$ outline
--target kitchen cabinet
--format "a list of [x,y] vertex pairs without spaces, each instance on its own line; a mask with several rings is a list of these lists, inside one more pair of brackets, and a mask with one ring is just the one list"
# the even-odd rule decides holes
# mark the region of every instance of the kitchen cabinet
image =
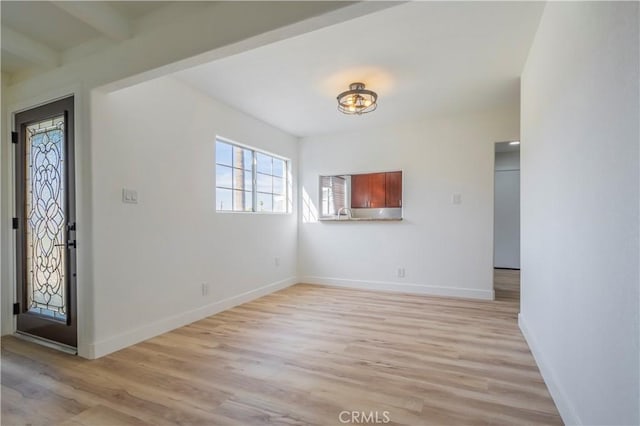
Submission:
[[385,173],[374,173],[369,175],[369,208],[376,208],[385,207],[386,197],[386,192],[385,185],[386,187]]
[[[402,172],[390,172],[386,173],[373,173],[367,174],[351,175],[351,208],[371,208],[400,207],[402,196]],[[387,185],[391,185],[388,189]]]
[[402,172],[391,172],[385,173],[385,207],[402,207]]
[[361,174],[359,175],[351,175],[351,208],[367,208],[369,200],[369,175],[365,174]]

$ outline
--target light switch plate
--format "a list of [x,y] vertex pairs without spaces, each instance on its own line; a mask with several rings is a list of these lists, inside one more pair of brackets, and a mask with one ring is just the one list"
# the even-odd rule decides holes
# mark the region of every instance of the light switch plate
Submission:
[[462,203],[461,194],[459,193],[453,193],[452,196],[452,204],[458,205]]
[[137,191],[131,189],[123,188],[122,193],[122,202],[125,203],[137,204],[138,200],[138,198]]

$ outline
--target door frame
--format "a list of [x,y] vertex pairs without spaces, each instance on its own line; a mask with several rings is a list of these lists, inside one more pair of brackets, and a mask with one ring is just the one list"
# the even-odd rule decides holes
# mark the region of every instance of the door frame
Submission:
[[[495,164],[496,156],[496,152],[497,144],[509,143],[517,141],[520,142],[518,150],[521,154],[521,146],[522,142],[520,138],[516,138],[514,139],[494,141],[491,145],[492,151],[492,201],[491,205],[492,215],[492,236],[491,234],[492,242],[492,257],[491,255],[492,262],[491,267],[492,275],[493,277],[495,269],[522,270],[519,268],[496,268],[495,263],[495,249],[496,245],[495,236],[495,218],[496,210],[495,212],[496,200],[496,162]],[[492,279],[492,287],[495,291],[495,281]],[[521,260],[521,253],[520,258]]]
[[[0,160],[2,164],[2,201],[6,207],[2,212],[2,252],[7,254],[2,256],[2,335],[16,333],[17,325],[17,318],[12,312],[13,303],[17,302],[16,285],[16,237],[11,225],[11,218],[15,216],[15,186],[15,154],[10,134],[15,130],[15,115],[28,110],[62,99],[74,96],[74,111],[75,163],[76,224],[79,230],[76,234],[76,239],[80,248],[77,253],[77,352],[81,356],[90,359],[94,358],[93,349],[89,343],[87,321],[90,316],[90,308],[86,306],[91,300],[91,288],[86,288],[88,281],[82,278],[91,275],[91,266],[89,233],[84,229],[90,214],[90,202],[89,183],[82,183],[90,173],[90,147],[85,147],[83,141],[87,140],[84,130],[90,128],[81,124],[90,116],[85,110],[90,94],[83,90],[82,83],[62,84],[58,87],[35,95],[22,97],[7,104],[4,117],[5,121],[4,144],[0,150]],[[11,91],[6,90],[10,97]]]
[[[71,96],[14,114],[14,127],[16,127],[17,144],[14,148],[15,160],[15,210],[18,226],[14,226],[16,246],[16,297],[18,304],[13,314],[17,314],[17,332],[32,337],[45,339],[73,348],[77,347],[76,250],[75,231],[75,164],[74,145],[75,119],[74,121],[75,98]],[[29,312],[28,295],[25,291],[29,275],[27,261],[27,217],[29,212],[24,209],[28,198],[26,193],[29,189],[26,185],[26,180],[29,173],[25,163],[27,152],[27,142],[26,129],[29,123],[46,120],[60,115],[64,116],[63,165],[62,183],[64,190],[64,203],[62,207],[64,212],[63,236],[64,252],[64,269],[63,282],[65,299],[64,303],[67,307],[66,320],[62,321]]]

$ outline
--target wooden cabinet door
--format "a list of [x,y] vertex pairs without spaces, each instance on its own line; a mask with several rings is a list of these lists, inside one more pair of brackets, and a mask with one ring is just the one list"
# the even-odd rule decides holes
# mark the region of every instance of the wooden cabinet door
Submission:
[[369,175],[351,175],[351,208],[364,208],[368,207],[369,197]]
[[402,207],[402,172],[390,172],[386,174],[386,207]]
[[369,188],[370,192],[369,205],[370,208],[378,208],[385,207],[386,203],[386,179],[385,177],[386,173],[374,173],[369,175]]

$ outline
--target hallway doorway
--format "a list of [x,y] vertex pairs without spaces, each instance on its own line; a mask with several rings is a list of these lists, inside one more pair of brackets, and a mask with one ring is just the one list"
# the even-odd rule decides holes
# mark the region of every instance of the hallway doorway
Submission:
[[494,268],[520,270],[520,142],[516,141],[495,143],[494,184]]
[[520,271],[511,269],[500,269],[496,268],[494,271],[494,283],[495,301],[515,303],[519,306],[520,300]]

